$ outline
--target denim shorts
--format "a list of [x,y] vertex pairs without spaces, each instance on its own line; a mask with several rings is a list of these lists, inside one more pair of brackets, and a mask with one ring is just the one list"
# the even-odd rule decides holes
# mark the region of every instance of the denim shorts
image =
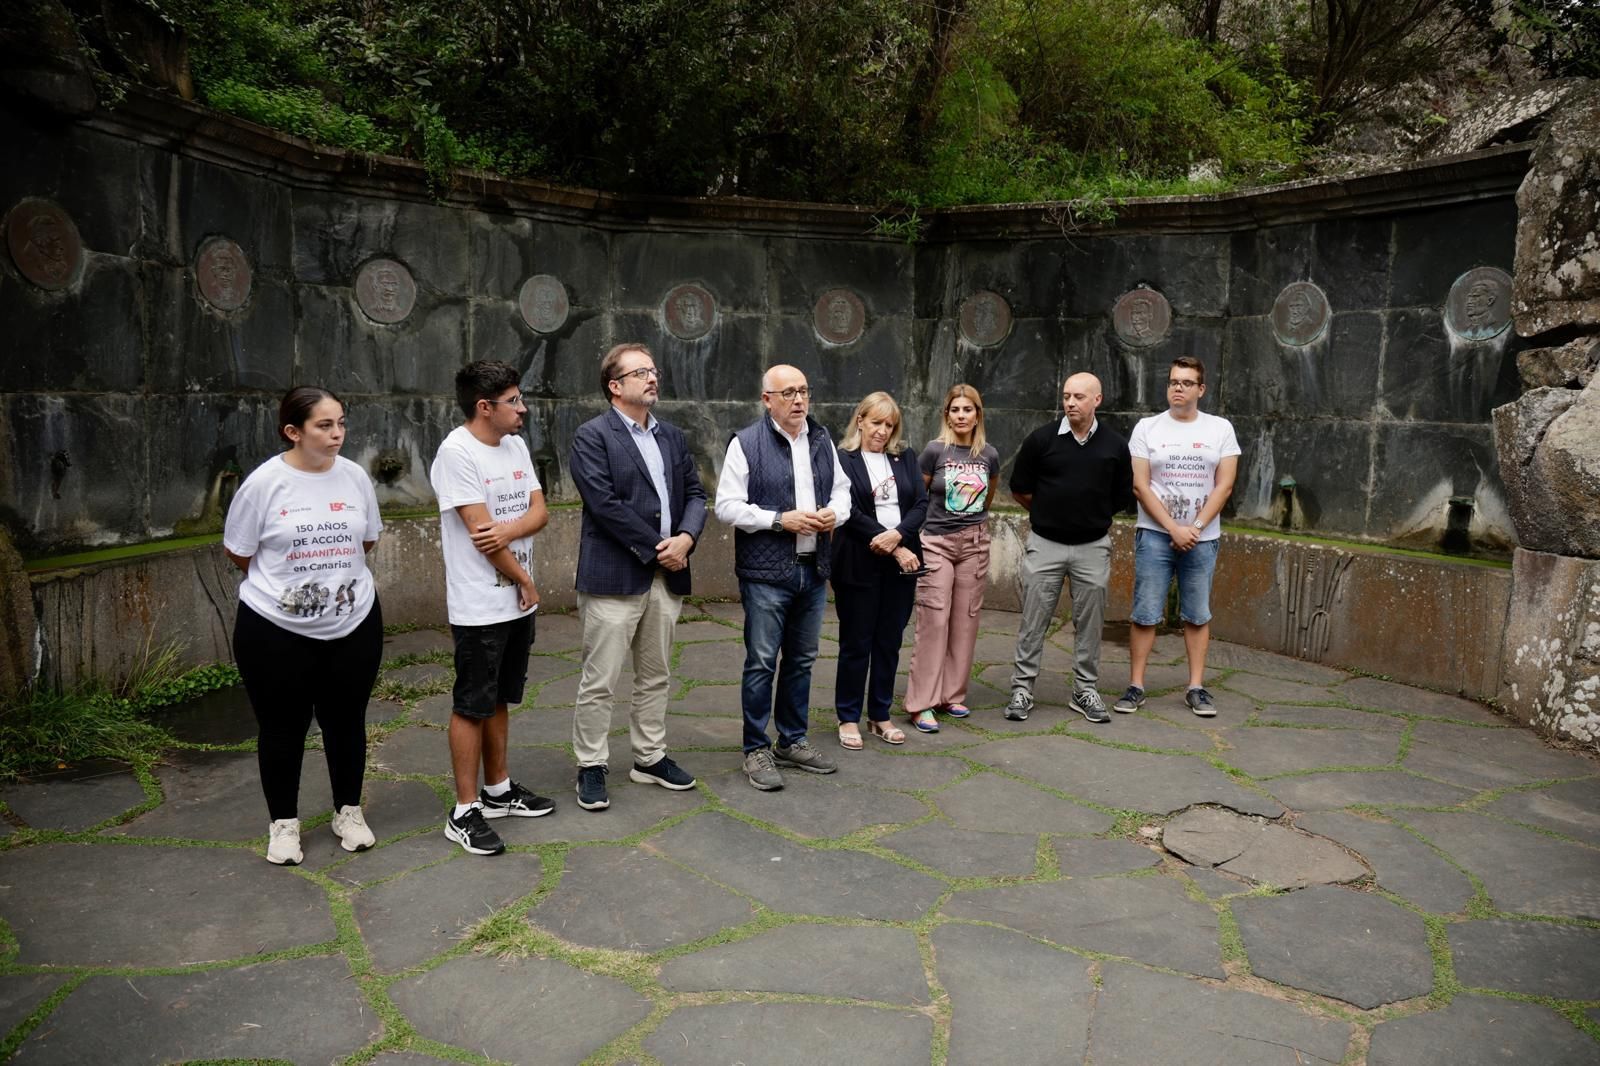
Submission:
[[453,692],[453,711],[471,719],[485,719],[493,716],[497,706],[519,704],[523,697],[530,651],[535,635],[535,613],[520,618],[484,626],[451,626],[455,647],[454,657],[456,674]]
[[1180,618],[1187,624],[1204,625],[1211,620],[1209,600],[1220,538],[1200,542],[1187,552],[1174,551],[1169,535],[1140,527],[1135,532],[1135,575],[1131,620],[1135,625],[1152,626],[1160,624],[1165,616],[1167,593],[1174,577],[1178,580]]

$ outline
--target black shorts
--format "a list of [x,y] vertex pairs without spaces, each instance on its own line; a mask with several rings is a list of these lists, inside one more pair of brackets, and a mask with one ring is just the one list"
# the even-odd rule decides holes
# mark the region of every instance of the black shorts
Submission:
[[497,706],[519,704],[523,697],[530,649],[535,637],[535,612],[520,618],[484,626],[450,626],[455,644],[454,658],[456,678],[453,690],[453,711],[468,718],[485,719],[493,716]]

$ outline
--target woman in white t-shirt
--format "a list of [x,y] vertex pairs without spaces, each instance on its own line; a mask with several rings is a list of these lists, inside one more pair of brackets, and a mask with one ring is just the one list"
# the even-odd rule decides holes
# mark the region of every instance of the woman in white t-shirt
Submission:
[[258,761],[270,819],[268,861],[293,866],[303,859],[299,836],[298,796],[305,741],[313,717],[321,729],[334,802],[333,831],[346,851],[364,850],[376,842],[360,808],[366,753],[365,710],[381,660],[383,635],[381,610],[365,559],[383,529],[371,480],[359,466],[338,454],[346,436],[343,402],[326,389],[305,385],[289,390],[279,405],[279,435],[292,447],[261,465],[246,478],[230,504],[223,539],[224,550],[243,573],[233,651],[259,726]]

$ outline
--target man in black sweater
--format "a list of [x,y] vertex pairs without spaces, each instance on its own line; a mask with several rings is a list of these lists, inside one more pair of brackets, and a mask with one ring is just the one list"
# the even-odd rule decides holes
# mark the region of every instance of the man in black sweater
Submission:
[[1102,384],[1093,374],[1079,373],[1067,378],[1062,391],[1065,418],[1040,427],[1026,438],[1016,458],[1010,480],[1012,495],[1032,516],[1022,571],[1023,615],[1017,641],[1011,696],[1004,714],[1009,720],[1027,720],[1033,707],[1032,689],[1040,668],[1044,636],[1057,607],[1064,581],[1069,582],[1075,631],[1074,708],[1091,722],[1104,723],[1111,719],[1097,689],[1102,622],[1110,569],[1110,527],[1114,513],[1133,507],[1132,470],[1126,438],[1097,422],[1096,411],[1102,400]]

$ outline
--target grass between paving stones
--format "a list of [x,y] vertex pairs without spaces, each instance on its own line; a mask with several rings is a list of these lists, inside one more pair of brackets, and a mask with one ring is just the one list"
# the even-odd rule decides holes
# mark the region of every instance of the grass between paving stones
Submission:
[[1222,961],[1226,972],[1230,975],[1250,975],[1252,972],[1237,920],[1228,901],[1224,900],[1215,903],[1218,920],[1218,937]]

